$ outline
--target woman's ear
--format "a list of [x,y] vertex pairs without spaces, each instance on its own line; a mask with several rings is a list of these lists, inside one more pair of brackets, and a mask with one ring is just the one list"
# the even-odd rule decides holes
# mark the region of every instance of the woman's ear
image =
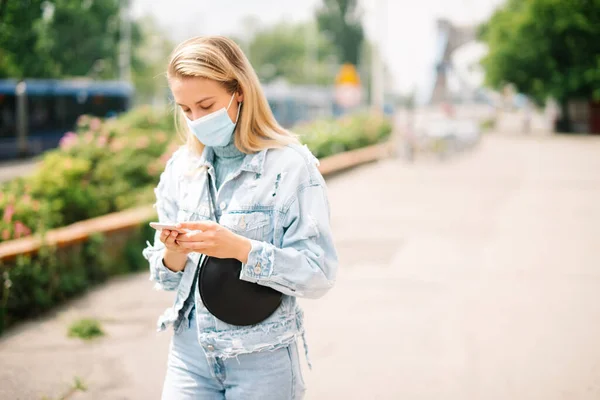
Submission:
[[244,96],[242,92],[240,91],[242,90],[239,90],[236,99],[236,101],[239,103],[243,102],[244,98]]

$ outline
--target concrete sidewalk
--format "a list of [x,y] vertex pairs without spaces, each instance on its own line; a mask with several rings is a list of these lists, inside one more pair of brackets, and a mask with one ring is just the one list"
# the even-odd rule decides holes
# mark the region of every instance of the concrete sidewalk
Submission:
[[14,160],[4,161],[0,162],[0,183],[31,174],[35,169],[39,161],[36,159],[27,159],[25,160]]
[[[488,136],[477,150],[447,163],[420,160],[409,166],[390,160],[357,169],[328,180],[334,230],[341,261],[338,284],[324,299],[304,302],[313,370],[305,372],[309,399],[454,399],[510,400],[600,399],[600,146],[600,140],[587,137],[522,137]],[[21,326],[0,339],[0,399],[56,399],[68,392],[76,375],[82,378],[89,391],[73,393],[68,399],[159,399],[171,333],[157,335],[154,330],[155,319],[170,302],[173,294],[153,291],[145,273],[112,281],[46,319]],[[108,336],[90,344],[66,338],[66,330],[72,319],[93,316],[103,320]]]

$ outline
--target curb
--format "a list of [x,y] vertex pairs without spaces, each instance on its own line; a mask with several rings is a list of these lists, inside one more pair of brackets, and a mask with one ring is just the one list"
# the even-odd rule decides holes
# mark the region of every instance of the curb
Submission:
[[[11,261],[19,255],[31,255],[38,252],[42,245],[55,246],[59,248],[70,246],[86,240],[92,235],[98,233],[111,233],[134,228],[154,218],[156,214],[153,206],[147,205],[105,215],[100,217],[80,221],[70,225],[48,231],[44,240],[38,236],[12,240],[0,243],[0,261]],[[359,149],[336,154],[319,160],[320,162],[319,169],[322,175],[326,176],[389,156],[392,148],[391,140],[382,144],[374,145]]]

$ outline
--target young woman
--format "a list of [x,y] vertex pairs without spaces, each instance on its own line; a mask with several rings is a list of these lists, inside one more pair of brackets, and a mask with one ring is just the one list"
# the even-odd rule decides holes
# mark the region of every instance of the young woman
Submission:
[[[233,41],[223,37],[202,37],[188,40],[178,46],[171,55],[167,76],[178,109],[176,119],[186,138],[186,143],[169,159],[156,191],[159,222],[179,222],[178,229],[157,231],[153,245],[149,244],[143,252],[150,265],[151,278],[163,290],[177,290],[174,303],[157,322],[160,331],[172,325],[174,329],[162,398],[175,400],[196,399],[284,400],[302,398],[305,389],[298,356],[297,341],[304,333],[302,312],[296,301],[297,297],[320,298],[334,285],[337,267],[337,257],[329,224],[329,207],[324,180],[318,170],[316,158],[274,119],[255,73],[245,55]],[[205,257],[216,259],[237,259],[241,264],[239,280],[271,288],[282,294],[279,306],[262,322],[244,326],[227,324],[208,311],[198,290],[199,265]]]

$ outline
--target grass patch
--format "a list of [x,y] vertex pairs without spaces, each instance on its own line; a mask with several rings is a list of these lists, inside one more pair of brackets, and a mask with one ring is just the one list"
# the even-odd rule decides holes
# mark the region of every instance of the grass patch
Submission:
[[[87,385],[86,385],[81,377],[75,376],[72,385],[67,392],[63,395],[57,398],[56,400],[67,400],[71,398],[75,393],[80,392],[86,392],[88,389]],[[55,400],[52,398],[47,396],[43,396],[40,400]]]
[[75,376],[74,379],[73,386],[73,390],[76,391],[80,391],[84,392],[88,390],[87,386],[80,377]]
[[[99,321],[95,319],[82,319],[75,322],[69,327],[68,336],[71,337],[76,337],[85,340],[89,340],[106,335],[103,330]],[[79,380],[76,378],[76,382]]]
[[480,123],[480,127],[483,132],[487,132],[492,130],[495,128],[496,124],[496,120],[492,118],[490,118],[485,120]]

